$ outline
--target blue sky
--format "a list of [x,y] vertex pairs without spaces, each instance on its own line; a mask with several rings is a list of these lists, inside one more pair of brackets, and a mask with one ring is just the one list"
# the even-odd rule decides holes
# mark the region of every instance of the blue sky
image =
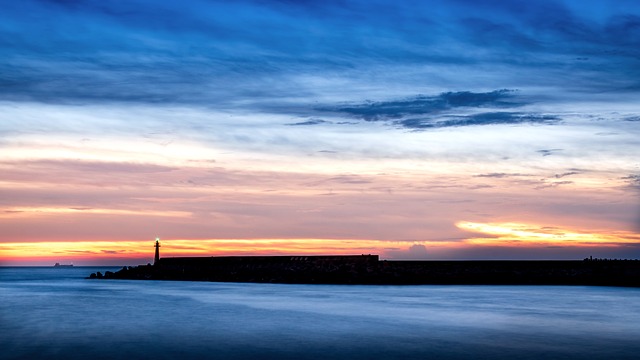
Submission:
[[[456,226],[462,220],[483,223],[530,223],[536,228],[565,227],[584,234],[638,230],[640,95],[640,4],[636,1],[198,1],[7,1],[0,16],[0,151],[5,154],[1,175],[5,214],[58,212],[62,209],[102,209],[100,215],[85,213],[75,229],[61,228],[50,218],[1,218],[8,231],[2,242],[32,242],[53,238],[48,233],[58,231],[58,239],[93,239],[90,229],[103,226],[108,239],[142,240],[159,211],[186,213],[188,219],[160,229],[174,238],[303,238],[400,240],[408,242],[388,251],[395,256],[471,257],[488,252],[471,246],[430,253],[429,241],[469,240],[469,233]],[[539,247],[514,254],[559,258],[587,255],[575,249],[544,250]],[[640,256],[636,247],[614,245],[602,249],[603,254]],[[123,210],[149,214],[148,223],[137,225],[124,218]],[[114,231],[103,224],[106,213],[131,233]],[[208,215],[220,220],[218,228],[200,223]],[[410,254],[413,245],[427,246],[427,253]],[[384,228],[374,231],[365,225],[368,219]],[[506,258],[516,250],[492,250]],[[32,226],[43,228],[42,232],[23,231]],[[51,189],[46,196],[36,189]]]
[[277,112],[312,112],[316,101],[326,105],[342,101],[385,100],[455,91],[487,92],[503,89],[519,89],[526,97],[547,96],[549,101],[588,95],[598,98],[607,94],[633,95],[639,86],[637,44],[640,37],[639,5],[633,1],[455,1],[404,1],[396,4],[384,1],[327,1],[323,2],[271,1],[187,1],[183,3],[155,1],[101,2],[87,1],[22,1],[5,4],[2,18],[3,94],[7,99],[81,103],[120,101],[139,103],[190,104],[220,108],[246,107]]

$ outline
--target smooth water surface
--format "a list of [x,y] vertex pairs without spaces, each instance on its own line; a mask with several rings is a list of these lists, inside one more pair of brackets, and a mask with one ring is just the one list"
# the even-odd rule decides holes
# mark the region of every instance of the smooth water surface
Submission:
[[495,359],[586,359],[638,359],[640,352],[640,289],[630,288],[550,286],[389,286],[299,285],[154,281],[90,280],[83,279],[92,272],[118,269],[77,267],[71,268],[0,268],[0,359],[299,359]]

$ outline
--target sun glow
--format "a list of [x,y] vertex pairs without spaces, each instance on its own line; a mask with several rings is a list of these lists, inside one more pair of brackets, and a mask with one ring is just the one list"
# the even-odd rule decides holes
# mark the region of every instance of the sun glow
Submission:
[[537,225],[518,223],[479,223],[462,221],[455,224],[457,227],[467,231],[489,235],[488,237],[469,238],[464,242],[475,245],[502,246],[537,245],[574,246],[594,246],[603,245],[618,246],[626,244],[640,244],[640,234],[632,232],[621,231],[589,233],[554,227],[541,227]]

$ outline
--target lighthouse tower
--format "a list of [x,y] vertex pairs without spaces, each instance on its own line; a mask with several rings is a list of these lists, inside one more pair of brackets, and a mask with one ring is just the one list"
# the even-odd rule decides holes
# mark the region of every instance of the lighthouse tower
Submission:
[[159,239],[160,241],[159,237],[156,237],[155,250],[154,266],[158,262],[160,257],[159,256],[159,250],[160,246]]

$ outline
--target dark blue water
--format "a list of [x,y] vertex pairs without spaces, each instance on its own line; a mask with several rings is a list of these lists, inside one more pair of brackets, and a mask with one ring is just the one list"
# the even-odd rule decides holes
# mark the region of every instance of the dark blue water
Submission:
[[0,268],[0,359],[396,359],[540,359],[640,359],[640,289],[600,287],[490,286],[363,286],[295,285],[103,280],[84,280],[91,272],[118,269],[73,267],[68,269],[44,268]]

